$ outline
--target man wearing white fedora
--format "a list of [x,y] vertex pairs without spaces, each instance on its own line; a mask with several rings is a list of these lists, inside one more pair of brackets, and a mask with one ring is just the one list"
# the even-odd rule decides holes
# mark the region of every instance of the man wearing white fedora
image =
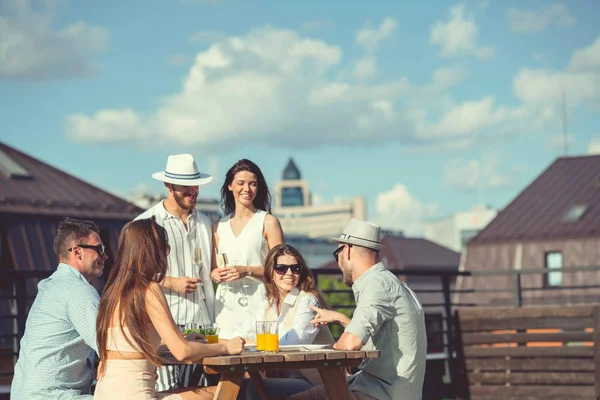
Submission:
[[[152,174],[153,178],[163,182],[168,192],[167,198],[138,216],[135,220],[154,217],[157,223],[166,229],[171,250],[168,256],[169,265],[167,275],[161,284],[175,323],[182,329],[187,325],[200,325],[214,322],[214,292],[210,276],[212,235],[210,219],[195,208],[199,186],[211,182],[213,178],[208,174],[199,172],[193,156],[189,154],[169,155],[165,170]],[[200,382],[189,382],[194,366],[166,366],[158,369],[157,391],[171,390],[178,387],[197,386]]]
[[[338,312],[311,307],[317,313],[311,323],[318,324],[340,323],[346,330],[334,345],[335,349],[343,350],[374,349],[380,350],[380,358],[367,360],[359,366],[359,371],[348,378],[347,382],[353,399],[402,400],[422,400],[422,390],[425,372],[427,343],[423,308],[414,292],[386,268],[379,260],[379,251],[385,247],[381,243],[381,230],[379,226],[365,221],[351,219],[341,236],[332,240],[340,243],[333,254],[342,272],[345,284],[352,287],[356,301],[356,308],[351,319]],[[317,386],[288,398],[291,400],[312,399],[328,399],[324,386]]]

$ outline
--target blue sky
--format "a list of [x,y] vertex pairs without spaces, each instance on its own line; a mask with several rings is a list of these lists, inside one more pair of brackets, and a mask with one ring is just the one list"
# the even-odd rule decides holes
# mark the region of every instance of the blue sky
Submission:
[[317,202],[327,203],[358,195],[366,195],[369,219],[416,236],[422,232],[423,222],[484,203],[501,209],[563,151],[561,93],[566,99],[569,155],[600,153],[600,4],[596,1],[558,2],[540,1],[392,2],[195,0],[103,2],[54,0],[40,1],[0,0],[0,140],[104,189],[127,196],[136,191],[161,192],[161,184],[149,176],[165,167],[167,155],[186,152],[195,155],[200,169],[215,174],[215,180],[200,191],[204,197],[216,197],[227,168],[240,158],[249,158],[259,164],[271,186],[278,178],[291,155],[309,182]]

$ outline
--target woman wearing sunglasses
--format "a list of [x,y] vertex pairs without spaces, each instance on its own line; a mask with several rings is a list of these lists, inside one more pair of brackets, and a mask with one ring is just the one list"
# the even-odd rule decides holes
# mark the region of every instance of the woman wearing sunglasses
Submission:
[[[267,302],[265,306],[264,319],[270,321],[278,321],[279,345],[333,344],[334,340],[327,326],[317,327],[309,322],[317,315],[309,306],[327,307],[323,297],[315,287],[315,283],[312,273],[308,268],[304,259],[297,249],[287,244],[281,244],[272,248],[265,260],[264,280],[267,294]],[[309,389],[312,385],[317,385],[322,383],[317,370],[313,369],[295,371],[291,370],[279,371],[276,378],[264,379],[267,390],[277,398],[285,398],[290,395]],[[246,380],[245,400],[257,400],[261,398],[252,381]],[[263,317],[259,314],[255,316],[259,320]]]
[[267,320],[279,320],[279,345],[312,344],[321,329],[309,323],[317,314],[308,306],[325,307],[325,302],[321,294],[316,290],[313,276],[301,254],[293,246],[283,244],[274,247],[266,257],[264,277],[267,297],[267,303],[265,316]]

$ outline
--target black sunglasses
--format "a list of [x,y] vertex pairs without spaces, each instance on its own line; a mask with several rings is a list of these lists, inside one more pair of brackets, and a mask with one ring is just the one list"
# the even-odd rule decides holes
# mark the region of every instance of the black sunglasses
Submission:
[[275,272],[279,275],[284,275],[287,273],[288,269],[292,269],[291,270],[294,275],[300,275],[301,272],[303,268],[302,265],[298,264],[293,264],[289,265],[285,264],[278,264],[274,266],[274,268]]
[[98,245],[91,245],[79,244],[69,249],[69,251],[71,251],[76,247],[91,249],[95,250],[98,254],[99,256],[103,256],[105,253],[105,245],[102,244]]
[[339,247],[333,252],[333,256],[336,262],[338,262],[338,257],[342,250],[347,246],[350,248],[354,245],[349,244],[345,244]]

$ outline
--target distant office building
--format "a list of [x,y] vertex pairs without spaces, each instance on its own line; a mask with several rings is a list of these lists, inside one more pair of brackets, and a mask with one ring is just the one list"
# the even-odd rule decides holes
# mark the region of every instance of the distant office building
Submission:
[[494,209],[484,206],[475,205],[470,211],[458,212],[448,217],[430,221],[425,224],[425,238],[458,252],[465,248],[470,239],[476,236],[489,222],[495,218],[498,212]]
[[300,172],[291,157],[282,174],[282,180],[275,183],[273,214],[279,218],[285,235],[304,236],[311,238],[337,237],[343,230],[351,218],[366,219],[366,204],[364,196],[357,196],[346,202],[323,205],[313,205],[308,181],[302,180]]
[[[198,198],[196,202],[196,208],[213,222],[222,217],[222,211],[220,205],[220,201],[215,199],[206,199]],[[166,199],[166,195],[135,194],[128,199],[130,202],[143,209],[146,210],[163,200]]]

